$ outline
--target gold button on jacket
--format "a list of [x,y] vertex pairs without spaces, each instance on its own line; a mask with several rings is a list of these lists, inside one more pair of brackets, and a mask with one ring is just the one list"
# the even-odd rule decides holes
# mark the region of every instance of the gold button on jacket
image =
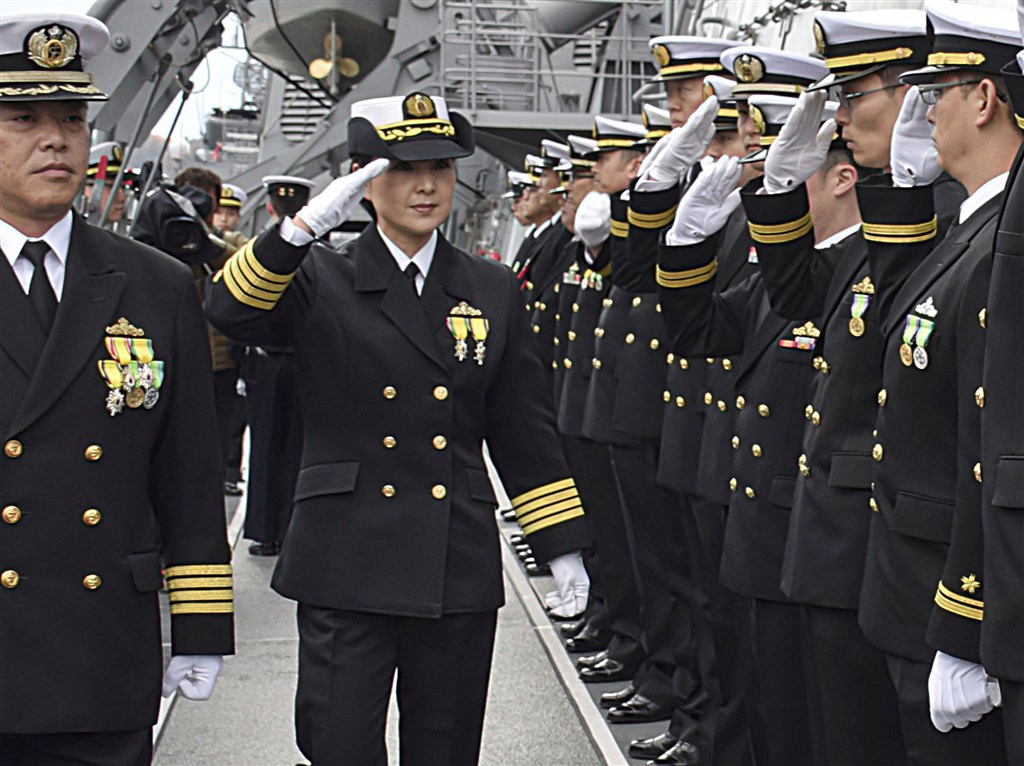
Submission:
[[12,589],[17,587],[20,581],[20,577],[18,572],[13,570],[4,570],[0,575],[0,584],[7,589]]
[[102,579],[99,575],[93,574],[88,574],[83,578],[82,583],[87,590],[97,590],[102,584]]
[[6,456],[13,459],[20,457],[23,452],[23,446],[21,442],[17,440],[10,440],[5,443],[4,450]]
[[22,511],[17,505],[9,505],[4,507],[1,514],[4,522],[11,524],[17,523],[22,518]]
[[434,485],[431,491],[432,495],[435,499],[443,499],[447,494],[447,490],[445,486],[440,484]]
[[103,450],[101,446],[93,444],[89,446],[85,449],[84,455],[87,460],[93,462],[98,461],[103,455]]
[[89,509],[83,512],[82,519],[83,523],[89,526],[94,526],[100,523],[102,519],[102,515],[100,511],[96,509]]

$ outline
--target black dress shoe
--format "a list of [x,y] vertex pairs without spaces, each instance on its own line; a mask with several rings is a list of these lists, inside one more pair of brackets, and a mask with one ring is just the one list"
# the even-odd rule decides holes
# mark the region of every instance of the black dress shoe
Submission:
[[631,741],[628,750],[629,757],[638,758],[657,758],[672,748],[678,742],[677,738],[671,735],[668,731],[650,738]]
[[[571,620],[566,622],[562,622],[558,627],[559,631],[564,638],[568,638],[576,636],[585,625],[585,621],[580,619],[581,620]],[[549,614],[549,616],[555,617],[554,616]]]
[[696,746],[689,742],[685,741],[680,741],[660,756],[653,760],[647,762],[647,766],[702,766],[699,750]]
[[278,543],[258,542],[253,542],[248,549],[250,555],[259,556],[277,556],[280,552],[280,547]]
[[236,482],[228,481],[224,481],[224,494],[230,496],[241,496],[243,492]]
[[592,667],[580,669],[579,678],[586,683],[595,683],[631,680],[635,673],[633,669],[626,666],[621,662],[607,657]]
[[606,631],[599,630],[589,625],[585,625],[579,633],[575,636],[566,640],[565,645],[567,650],[571,653],[597,652],[607,647],[610,639],[610,637]]
[[585,667],[592,667],[607,658],[608,654],[607,650],[603,650],[594,654],[581,656],[576,661],[576,665],[579,670]]
[[612,723],[643,723],[671,719],[672,707],[659,704],[638,693],[624,703],[609,710],[606,718]]
[[[613,692],[608,692],[601,695],[599,704],[602,709],[609,709],[620,705],[626,702],[636,694],[636,687],[631,683],[623,688]],[[664,751],[660,751],[649,757],[653,757]]]

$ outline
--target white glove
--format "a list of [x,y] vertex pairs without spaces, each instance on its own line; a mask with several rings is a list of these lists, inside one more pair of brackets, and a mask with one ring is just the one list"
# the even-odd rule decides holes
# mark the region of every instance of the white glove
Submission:
[[379,158],[354,172],[336,179],[317,196],[309,200],[296,216],[310,228],[317,237],[322,236],[346,221],[351,215],[363,197],[366,183],[386,170],[390,163],[387,159]]
[[568,618],[577,616],[585,611],[588,602],[590,582],[580,552],[576,551],[553,558],[549,563],[557,588],[560,600],[559,604],[550,609],[556,616]]
[[769,148],[765,162],[764,189],[768,195],[787,192],[807,181],[825,162],[836,128],[835,119],[826,120],[822,125],[821,120],[828,92],[821,90],[802,93],[775,141]]
[[660,138],[645,156],[638,171],[637,175],[638,179],[644,179],[648,171],[655,160],[662,152],[671,140],[672,135],[672,131],[670,131]]
[[170,697],[176,689],[185,697],[192,700],[207,700],[212,695],[215,683],[223,664],[223,657],[215,655],[176,655],[171,658],[162,683],[162,697]]
[[591,190],[578,205],[575,220],[576,231],[580,238],[588,248],[594,248],[605,242],[610,234],[610,198],[608,194]]
[[665,142],[663,147],[645,170],[639,175],[635,188],[637,192],[661,191],[679,183],[690,169],[704,154],[715,133],[714,120],[718,112],[718,99],[712,96],[705,100],[683,126],[674,129],[658,143]]
[[929,185],[935,181],[942,171],[938,163],[937,152],[931,140],[931,127],[926,118],[929,107],[920,97],[917,86],[912,86],[906,93],[892,136],[890,161],[894,186],[903,188]]
[[[991,711],[996,703],[994,696],[1001,698],[1000,692],[990,693],[985,670],[981,665],[940,652],[936,652],[928,682],[931,721],[936,729],[944,733],[954,727],[962,729]],[[999,690],[997,682],[994,690]]]
[[731,214],[741,203],[740,191],[735,188],[743,170],[736,157],[724,156],[705,167],[683,197],[678,207],[673,225],[666,233],[666,245],[695,245],[722,228]]

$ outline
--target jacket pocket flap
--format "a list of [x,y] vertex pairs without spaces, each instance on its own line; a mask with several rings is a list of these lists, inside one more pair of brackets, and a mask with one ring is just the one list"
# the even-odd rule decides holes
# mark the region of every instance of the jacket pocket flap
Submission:
[[900,491],[897,496],[894,510],[886,520],[890,529],[910,537],[949,544],[954,512],[954,503],[932,499]]
[[162,565],[161,558],[158,551],[151,551],[142,553],[128,554],[126,557],[136,588],[139,592],[153,592],[158,590],[163,586]]
[[1024,456],[1004,456],[999,458],[995,479],[995,487],[992,501],[994,505],[1007,508],[1024,509]]
[[829,487],[857,489],[870,489],[873,474],[874,462],[869,453],[833,453],[828,482]]
[[487,472],[477,469],[468,468],[467,473],[470,498],[497,505],[497,502],[493,487]]
[[359,465],[358,461],[317,464],[303,468],[298,475],[294,497],[296,501],[316,496],[352,492],[355,488]]
[[769,493],[769,502],[774,505],[786,508],[792,508],[796,479],[788,476],[776,476],[772,481]]

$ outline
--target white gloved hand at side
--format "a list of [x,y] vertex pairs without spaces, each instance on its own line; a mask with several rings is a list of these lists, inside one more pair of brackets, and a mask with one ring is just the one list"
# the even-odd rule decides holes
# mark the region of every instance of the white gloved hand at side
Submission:
[[223,665],[223,657],[215,655],[175,655],[171,659],[162,682],[162,697],[170,697],[176,689],[185,697],[192,700],[208,700],[212,694],[219,673]]
[[735,157],[724,156],[711,163],[707,163],[680,202],[673,224],[666,233],[666,244],[671,246],[697,244],[722,228],[731,214],[741,203],[740,191],[735,188],[742,173],[742,167]]
[[826,120],[823,125],[821,121],[828,93],[822,90],[802,93],[775,141],[769,148],[765,162],[764,190],[768,194],[777,194],[789,191],[807,181],[825,162],[836,128],[835,119]]
[[944,733],[954,727],[961,729],[978,720],[993,709],[996,700],[992,699],[987,676],[982,665],[937,651],[928,680],[930,716],[936,729]]
[[295,217],[304,222],[319,238],[349,219],[365,192],[366,183],[386,170],[390,163],[387,159],[379,158],[350,174],[336,179],[315,197],[309,200]]
[[708,145],[715,134],[714,120],[718,112],[718,99],[711,95],[691,116],[683,126],[674,129],[654,146],[654,150],[664,142],[663,146],[646,168],[642,167],[635,188],[637,192],[661,191],[681,182],[689,170],[705,153]]
[[907,188],[917,186],[926,186],[934,182],[942,172],[931,136],[932,129],[927,120],[927,114],[929,107],[920,97],[918,88],[914,86],[907,91],[893,131],[890,161],[894,186]]
[[602,192],[590,191],[579,204],[576,212],[575,223],[576,231],[580,238],[588,248],[595,248],[607,240],[610,234],[610,218],[611,212],[609,195]]
[[555,557],[549,563],[557,588],[560,601],[558,605],[551,608],[552,613],[557,616],[566,618],[578,616],[584,612],[588,603],[590,582],[580,552],[576,551],[571,553]]

